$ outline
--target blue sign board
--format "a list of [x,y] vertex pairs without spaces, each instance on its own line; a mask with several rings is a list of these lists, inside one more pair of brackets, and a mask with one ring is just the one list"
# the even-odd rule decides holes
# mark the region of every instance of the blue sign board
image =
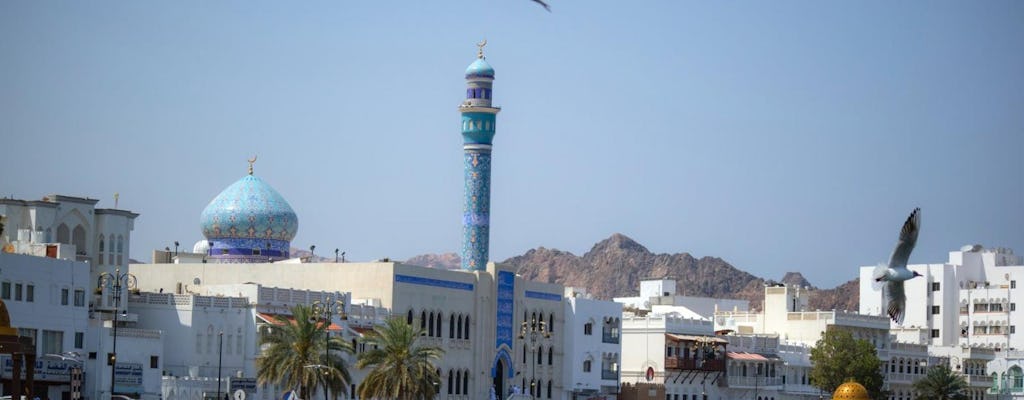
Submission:
[[515,275],[512,271],[498,271],[497,276],[496,313],[496,349],[500,349],[502,344],[507,345],[509,349],[512,349],[513,341],[514,295]]

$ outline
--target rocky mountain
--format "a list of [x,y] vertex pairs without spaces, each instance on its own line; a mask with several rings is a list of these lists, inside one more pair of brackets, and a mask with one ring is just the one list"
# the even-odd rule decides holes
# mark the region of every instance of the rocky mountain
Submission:
[[444,253],[442,254],[425,254],[412,257],[405,261],[404,263],[438,269],[461,269],[461,257],[455,253]]
[[[542,247],[531,249],[522,255],[509,258],[501,263],[514,266],[525,279],[585,288],[597,298],[607,299],[636,295],[640,280],[651,278],[668,278],[676,280],[678,294],[718,298],[732,298],[749,300],[752,308],[760,308],[764,293],[764,285],[776,282],[760,278],[739,269],[716,257],[694,257],[688,253],[656,254],[625,235],[617,233],[596,244],[587,252],[580,256],[564,251]],[[833,289],[813,291],[809,302],[812,309],[835,309],[856,310],[858,306],[858,281],[854,280]],[[411,258],[405,263],[436,268],[457,269],[461,263],[457,254],[449,253],[438,255],[422,255]],[[782,283],[814,288],[799,272],[789,272],[781,279]]]

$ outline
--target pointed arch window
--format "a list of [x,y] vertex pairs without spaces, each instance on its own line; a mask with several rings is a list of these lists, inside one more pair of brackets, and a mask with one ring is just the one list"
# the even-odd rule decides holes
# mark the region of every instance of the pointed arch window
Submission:
[[470,339],[470,317],[466,316],[465,320],[464,331],[464,335],[463,335],[465,339]]
[[448,383],[447,394],[453,394],[453,384],[454,374],[452,370],[449,370],[448,379]]
[[455,329],[456,325],[455,320],[455,316],[456,315],[452,314],[449,319],[449,338],[451,339],[455,338]]
[[436,327],[435,336],[439,338],[443,337],[442,336],[442,321],[443,321],[441,312],[438,312],[436,316]]
[[455,394],[462,394],[461,391],[461,387],[459,383],[460,383],[462,378],[462,374],[461,370],[457,371],[456,372],[456,376],[455,383],[456,381],[455,390]]
[[462,390],[464,394],[468,394],[469,373],[469,372],[470,371],[466,370],[463,375]]
[[57,227],[57,242],[63,244],[71,244],[71,239],[70,230],[67,225],[63,223]]
[[434,312],[430,312],[429,317],[429,321],[428,325],[429,327],[427,332],[429,337],[434,337],[435,335],[435,320],[434,316],[435,316]]

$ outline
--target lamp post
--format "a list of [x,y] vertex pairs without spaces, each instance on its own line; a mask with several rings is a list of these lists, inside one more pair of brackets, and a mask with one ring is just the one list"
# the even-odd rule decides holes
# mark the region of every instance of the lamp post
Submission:
[[[113,337],[112,350],[108,359],[108,362],[111,366],[110,395],[113,396],[115,388],[115,375],[117,354],[116,350],[117,342],[117,325],[120,306],[120,300],[122,293],[122,288],[126,287],[130,290],[135,289],[137,285],[137,281],[135,276],[127,272],[121,273],[118,267],[113,274],[106,272],[100,274],[98,281],[98,287],[103,288],[108,287],[113,290],[114,303],[113,320],[112,328],[113,330]],[[127,316],[126,309],[124,315]]]
[[338,263],[339,259],[339,253],[340,249],[336,248],[334,252],[335,254],[335,263]]
[[324,400],[328,400],[328,386],[327,377],[330,372],[331,366],[329,355],[329,330],[333,315],[338,314],[341,320],[347,320],[347,315],[345,311],[344,295],[337,294],[333,297],[329,295],[322,301],[318,300],[313,302],[311,306],[311,310],[314,318],[318,320],[323,319],[324,329],[324,342],[325,346],[324,353],[324,365],[317,364],[316,366],[326,368],[323,375],[324,383]]
[[521,323],[521,330],[518,339],[529,339],[531,347],[531,353],[534,359],[533,362],[530,393],[532,398],[538,397],[540,388],[536,383],[536,364],[538,363],[536,351],[537,343],[539,339],[550,339],[550,331],[543,320],[538,321],[534,316],[529,323],[525,321]]
[[217,391],[216,400],[223,400],[221,397],[221,389],[222,385],[221,381],[222,377],[222,359],[223,351],[222,353],[223,343],[223,331],[218,332],[218,368],[217,387]]

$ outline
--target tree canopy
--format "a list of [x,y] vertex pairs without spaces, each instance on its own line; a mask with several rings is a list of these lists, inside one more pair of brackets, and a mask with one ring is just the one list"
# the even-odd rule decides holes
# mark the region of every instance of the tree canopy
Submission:
[[324,386],[335,394],[346,393],[348,385],[351,381],[346,361],[341,357],[341,353],[351,353],[352,349],[350,344],[339,337],[328,337],[329,324],[317,319],[308,305],[297,305],[292,308],[292,319],[277,314],[273,325],[263,326],[260,332],[260,344],[263,349],[262,353],[256,360],[258,384],[277,384],[288,390],[297,390],[300,398],[309,400],[313,387]]
[[914,389],[917,393],[917,399],[930,400],[967,400],[966,390],[968,386],[966,380],[962,375],[955,373],[946,365],[943,364],[929,368],[926,376],[917,381],[913,385]]
[[358,388],[359,398],[365,398],[412,400],[434,398],[441,382],[435,363],[445,353],[441,347],[420,345],[417,341],[422,335],[422,329],[415,328],[402,318],[390,318],[385,325],[376,327],[363,338],[366,345],[375,345],[373,349],[360,354],[356,364],[358,368],[370,368],[371,370]]
[[812,366],[810,377],[812,384],[830,393],[834,392],[838,386],[852,379],[865,387],[872,398],[886,398],[883,390],[884,378],[881,371],[883,363],[879,359],[874,345],[866,340],[854,338],[850,331],[843,329],[830,328],[822,336],[811,351],[811,359]]

